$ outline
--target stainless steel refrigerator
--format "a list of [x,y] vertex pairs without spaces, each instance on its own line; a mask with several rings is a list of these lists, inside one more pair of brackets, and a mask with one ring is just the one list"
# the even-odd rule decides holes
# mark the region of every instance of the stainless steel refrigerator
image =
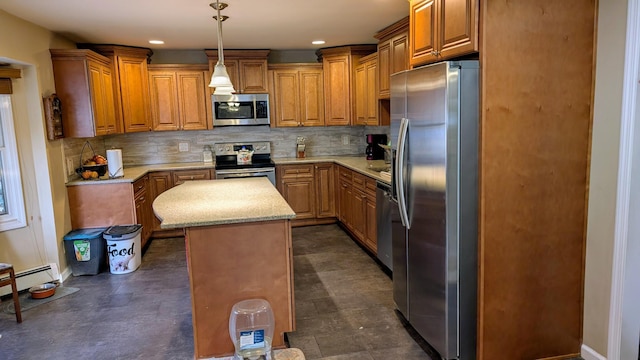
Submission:
[[397,208],[392,211],[392,243],[394,299],[398,309],[418,333],[445,359],[475,359],[476,350],[477,298],[478,131],[479,123],[479,66],[477,61],[460,61],[456,62],[443,62],[391,75],[391,141],[393,157],[392,182]]

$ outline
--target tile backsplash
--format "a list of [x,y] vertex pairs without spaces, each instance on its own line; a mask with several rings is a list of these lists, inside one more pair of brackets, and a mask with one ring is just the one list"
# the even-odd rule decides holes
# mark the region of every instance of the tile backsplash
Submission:
[[[65,156],[77,167],[80,163],[80,153],[84,144],[88,139],[96,153],[105,155],[106,149],[117,148],[122,149],[124,166],[135,165],[203,161],[203,147],[221,142],[270,141],[272,146],[272,156],[276,158],[295,157],[296,139],[300,135],[306,138],[306,156],[355,155],[364,155],[366,145],[365,134],[389,134],[389,126],[371,127],[353,126],[333,127],[270,128],[266,126],[246,126],[242,127],[219,127],[212,130],[188,131],[147,132],[112,135],[86,139],[64,139]],[[91,157],[88,145],[84,153],[83,158]],[[180,151],[180,145],[187,143],[188,151]],[[344,140],[348,138],[347,145]]]

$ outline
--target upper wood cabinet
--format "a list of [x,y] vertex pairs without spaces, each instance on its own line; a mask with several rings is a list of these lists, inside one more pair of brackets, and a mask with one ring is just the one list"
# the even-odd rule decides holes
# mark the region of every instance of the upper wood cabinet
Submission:
[[321,126],[325,125],[324,110],[323,74],[322,64],[270,64],[269,69],[269,78],[270,82],[272,122],[277,127],[314,126]]
[[374,37],[379,40],[378,47],[378,93],[380,99],[390,99],[390,75],[405,70],[409,69],[409,38],[408,34],[409,28],[409,17],[407,16],[401,20],[378,32]]
[[123,132],[138,132],[151,130],[151,120],[150,97],[147,65],[152,53],[151,49],[113,45],[82,44],[81,46],[89,48],[111,59],[113,74],[117,121],[122,122]]
[[63,112],[62,118],[65,137],[93,137],[101,135],[120,133],[121,131],[115,115],[115,108],[113,82],[111,64],[109,59],[90,50],[81,49],[64,50],[50,49],[56,92],[61,101]]
[[379,125],[377,110],[378,106],[377,73],[377,53],[360,58],[360,64],[356,66],[354,74],[355,82],[355,90],[354,94],[355,102],[355,125]]
[[149,65],[149,77],[153,131],[174,130],[204,130],[209,128],[211,105],[209,99],[207,85],[208,65]]
[[354,82],[353,78],[356,64],[357,65],[361,57],[374,53],[377,47],[374,45],[359,45],[355,46],[348,46],[320,49],[316,52],[318,57],[322,59],[324,74],[325,118],[326,125],[344,126],[353,124],[354,112],[353,106],[354,86]]
[[437,61],[449,59],[478,51],[478,19],[479,9],[477,0],[410,0],[410,62],[413,67]]
[[[224,63],[228,72],[236,93],[268,93],[267,58],[270,50],[224,50]],[[218,59],[217,50],[204,50],[208,58],[209,68],[209,80]]]

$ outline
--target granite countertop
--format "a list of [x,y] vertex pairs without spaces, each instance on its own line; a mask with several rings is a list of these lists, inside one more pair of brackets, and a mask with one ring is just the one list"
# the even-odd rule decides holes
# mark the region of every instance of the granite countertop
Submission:
[[146,165],[137,165],[124,168],[124,176],[117,178],[109,178],[108,174],[96,180],[85,180],[79,179],[70,181],[66,184],[67,186],[88,185],[118,183],[132,183],[150,172],[155,171],[187,170],[200,169],[215,169],[215,163],[193,162],[188,163],[170,163]]
[[[364,156],[323,156],[321,157],[291,158],[272,158],[276,165],[297,164],[330,162],[338,164],[385,183],[390,184],[390,178],[382,176],[379,171],[373,171],[391,166],[388,164],[385,165],[384,160],[377,160],[367,161]],[[111,179],[106,175],[96,180],[85,180],[79,179],[67,182],[67,186],[119,183],[132,183],[150,172],[155,171],[187,170],[194,169],[215,169],[215,163],[193,162],[188,163],[171,163],[147,165],[137,165],[124,168],[124,176],[119,178]],[[369,166],[372,165],[373,169]]]
[[161,219],[161,228],[168,229],[236,223],[254,222],[287,219],[295,218],[295,213],[268,179],[260,177],[252,178],[211,180],[189,181],[168,190],[159,195],[153,203],[153,209],[158,218]]

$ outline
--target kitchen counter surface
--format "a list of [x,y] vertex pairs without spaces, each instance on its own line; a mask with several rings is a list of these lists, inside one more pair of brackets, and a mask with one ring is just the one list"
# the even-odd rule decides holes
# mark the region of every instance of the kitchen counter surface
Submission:
[[85,180],[79,179],[70,181],[65,185],[69,186],[102,184],[119,183],[132,183],[150,172],[155,171],[187,170],[200,169],[215,169],[215,163],[193,162],[188,163],[170,163],[146,165],[137,165],[124,168],[124,176],[122,177],[111,179],[108,174],[96,180]]
[[[384,160],[379,160],[367,161],[364,156],[323,156],[321,157],[293,158],[272,158],[276,165],[297,164],[331,162],[338,164],[385,183],[390,184],[390,178],[382,176],[380,172],[372,169],[380,169],[391,166],[388,164],[385,165]],[[215,169],[215,163],[193,162],[189,163],[173,163],[146,165],[138,165],[129,167],[125,167],[123,177],[111,179],[106,175],[96,180],[85,180],[79,179],[70,181],[65,185],[69,186],[120,183],[131,183],[142,177],[150,172],[157,171],[185,170],[196,169]],[[368,167],[371,164],[373,168]]]
[[172,188],[159,195],[153,203],[153,209],[158,218],[162,220],[161,228],[165,229],[182,228],[226,224],[291,219],[295,218],[295,213],[267,178],[253,178],[190,181]]
[[[372,169],[381,169],[388,167],[390,167],[390,163],[385,165],[384,160],[377,160],[367,161],[364,156],[325,156],[323,157],[289,158],[277,158],[272,160],[277,164],[275,165],[300,164],[309,163],[332,162],[358,172],[366,176],[368,176],[390,185],[390,179],[381,175],[380,171],[375,171]],[[373,168],[368,167],[370,163]]]

